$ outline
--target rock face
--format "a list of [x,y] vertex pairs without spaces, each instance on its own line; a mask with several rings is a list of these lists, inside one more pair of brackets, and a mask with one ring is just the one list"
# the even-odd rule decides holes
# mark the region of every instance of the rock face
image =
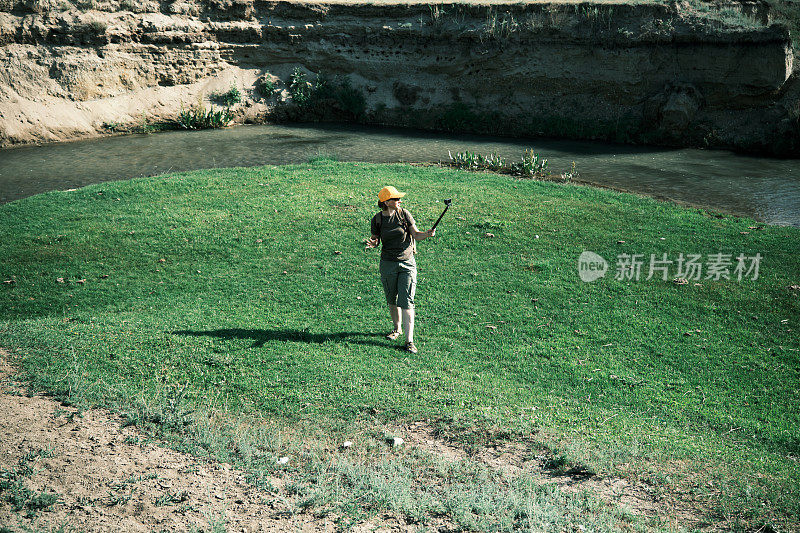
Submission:
[[237,86],[244,99],[233,107],[239,121],[254,122],[297,119],[346,120],[434,129],[517,135],[542,135],[666,144],[711,146],[797,155],[800,148],[800,86],[794,74],[788,29],[770,22],[764,7],[756,3],[709,7],[702,13],[687,4],[542,3],[528,4],[459,4],[326,2],[314,3],[249,0],[195,0],[148,2],[125,0],[0,0],[0,145],[61,140],[135,128],[174,118],[179,111]]

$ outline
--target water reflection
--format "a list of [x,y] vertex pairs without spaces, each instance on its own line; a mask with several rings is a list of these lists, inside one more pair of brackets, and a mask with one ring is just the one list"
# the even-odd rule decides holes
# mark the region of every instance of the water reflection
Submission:
[[752,216],[769,223],[800,226],[800,160],[781,160],[744,156],[722,151],[680,150],[623,146],[600,143],[534,139],[519,139],[423,133],[391,129],[317,125],[313,126],[246,126],[222,130],[164,132],[159,134],[126,136],[33,147],[21,147],[0,151],[0,202],[7,202],[49,190],[74,188],[98,182],[203,168],[299,163],[321,154],[332,155],[341,160],[379,162],[419,161],[432,162],[448,159],[448,151],[474,150],[483,153],[496,152],[506,158],[518,158],[525,149],[533,147],[549,160],[552,170],[566,170],[574,159],[583,179],[603,185],[699,205],[722,211]]

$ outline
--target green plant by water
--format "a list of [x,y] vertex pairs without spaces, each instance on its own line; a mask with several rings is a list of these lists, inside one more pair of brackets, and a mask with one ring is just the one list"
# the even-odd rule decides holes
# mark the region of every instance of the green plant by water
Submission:
[[228,125],[233,119],[233,114],[228,107],[221,109],[207,108],[202,105],[198,104],[187,109],[182,108],[178,115],[177,123],[181,128],[193,130],[211,129],[222,128]]
[[[549,176],[548,169],[548,160],[543,158],[532,149],[527,149],[519,161],[508,162],[494,152],[486,156],[481,154],[469,151],[453,153],[448,152],[450,160],[448,165],[458,168],[469,170],[488,170],[510,174],[518,176],[543,178]],[[574,161],[570,171],[561,175],[562,179],[572,179],[576,174]]]

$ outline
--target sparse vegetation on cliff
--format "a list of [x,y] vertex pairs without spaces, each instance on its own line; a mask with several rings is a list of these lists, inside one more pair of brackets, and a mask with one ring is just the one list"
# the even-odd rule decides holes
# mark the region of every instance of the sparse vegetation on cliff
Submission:
[[210,95],[210,99],[217,104],[229,107],[242,102],[242,94],[237,85],[231,85],[227,91],[222,91],[214,92]]
[[298,67],[291,74],[286,85],[288,89],[291,99],[288,104],[295,107],[280,106],[273,112],[273,116],[282,117],[287,117],[294,120],[350,120],[358,122],[363,121],[367,110],[366,99],[362,91],[352,86],[348,77],[342,76],[330,77],[324,73],[317,74],[314,83],[310,82],[305,72]]
[[255,88],[256,94],[264,98],[268,98],[272,96],[278,88],[276,83],[267,75],[264,75],[256,81]]
[[765,0],[771,9],[771,13],[775,21],[785,23],[789,28],[792,36],[793,48],[796,52],[800,49],[800,1],[796,0]]
[[[0,5],[8,29],[0,37],[8,54],[7,84],[28,102],[23,106],[11,98],[0,98],[0,142],[11,144],[105,133],[102,122],[127,121],[116,131],[132,131],[131,118],[120,113],[119,100],[141,90],[143,112],[161,117],[177,115],[181,99],[193,100],[217,76],[248,84],[218,95],[216,104],[226,106],[248,98],[236,118],[244,122],[281,121],[326,121],[359,122],[459,132],[597,139],[640,143],[697,145],[713,141],[713,146],[794,153],[800,129],[793,111],[798,82],[785,76],[787,34],[771,22],[787,21],[798,36],[796,0],[772,0],[772,20],[763,3],[632,1],[628,3],[523,3],[408,5],[404,3],[379,3],[373,11],[386,16],[386,24],[349,2],[320,17],[306,4],[237,1],[133,2],[126,0],[56,0],[48,2],[14,0]],[[671,81],[696,85],[698,97],[688,104],[665,93]],[[43,86],[64,111],[46,113],[30,98]],[[670,53],[676,47],[687,50],[712,46],[719,54]],[[729,69],[721,76],[711,63],[748,65],[746,69]],[[263,71],[278,72],[253,84],[255,64]],[[358,31],[351,32],[352,17],[361,17]],[[275,87],[286,88],[290,98],[275,95]],[[290,77],[285,65],[303,65]],[[316,45],[324,39],[329,44],[324,53]],[[663,122],[665,104],[673,117]],[[91,114],[81,103],[92,99]],[[736,113],[724,112],[735,101]],[[586,53],[569,52],[577,45]],[[68,126],[69,116],[81,117]],[[259,58],[282,58],[273,63]]]

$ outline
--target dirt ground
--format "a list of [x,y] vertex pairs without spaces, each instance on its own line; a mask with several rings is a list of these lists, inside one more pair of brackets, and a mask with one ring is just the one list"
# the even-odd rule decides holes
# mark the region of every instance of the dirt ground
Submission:
[[[13,370],[4,360],[0,365],[0,436],[0,471],[19,470],[20,458],[34,456],[28,463],[34,471],[22,480],[27,488],[36,493],[44,492],[58,495],[58,500],[46,511],[33,514],[27,509],[15,512],[5,499],[0,505],[0,524],[13,531],[31,528],[47,531],[65,526],[65,531],[117,531],[134,532],[213,530],[239,532],[284,531],[333,531],[335,526],[331,520],[315,520],[312,516],[298,515],[287,517],[288,509],[281,505],[280,495],[257,490],[246,483],[243,473],[228,465],[200,460],[148,441],[133,427],[124,427],[119,417],[101,410],[92,410],[81,413],[42,395],[27,396],[7,379]],[[284,481],[275,477],[271,482],[278,492]]]
[[[9,489],[0,501],[0,532],[35,531],[129,532],[196,531],[264,532],[269,531],[335,531],[335,517],[316,518],[310,514],[293,514],[283,490],[289,479],[276,477],[269,479],[270,492],[247,484],[244,473],[227,464],[200,459],[170,449],[143,436],[135,427],[124,427],[121,418],[104,410],[77,411],[43,395],[30,395],[12,380],[14,371],[0,349],[0,482],[11,479],[9,472],[15,472],[24,493],[15,507]],[[545,471],[545,457],[530,456],[524,443],[508,443],[472,454],[435,437],[432,428],[423,422],[389,429],[404,437],[406,444],[452,460],[476,459],[510,475],[539,472],[542,483],[554,483],[567,492],[589,490],[609,502],[625,506],[635,514],[660,517],[682,527],[702,525],[693,509],[660,500],[646,487],[637,486],[625,480],[571,474],[555,476]],[[357,527],[357,531],[414,531],[416,527],[391,514],[385,514]],[[36,495],[45,494],[57,500],[45,510],[35,510]]]

